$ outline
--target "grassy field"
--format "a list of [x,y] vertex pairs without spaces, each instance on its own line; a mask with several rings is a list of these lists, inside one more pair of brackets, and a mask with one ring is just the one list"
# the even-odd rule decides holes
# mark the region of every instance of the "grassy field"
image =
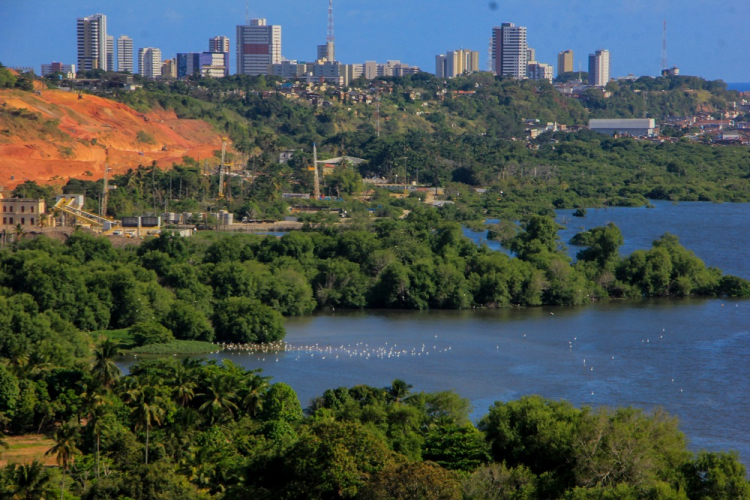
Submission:
[[56,444],[55,442],[43,435],[37,435],[28,435],[9,437],[4,438],[9,447],[6,449],[0,449],[0,467],[11,463],[26,463],[31,462],[35,459],[48,466],[57,465],[53,456],[44,457],[45,453]]
[[117,330],[103,330],[92,332],[91,336],[97,343],[101,339],[106,338],[110,340],[117,341],[122,350],[129,350],[136,347],[135,341],[129,329],[121,329]]
[[140,354],[152,354],[156,355],[163,354],[205,354],[220,350],[220,347],[212,343],[195,341],[175,340],[171,342],[163,344],[151,344],[134,348],[129,352]]

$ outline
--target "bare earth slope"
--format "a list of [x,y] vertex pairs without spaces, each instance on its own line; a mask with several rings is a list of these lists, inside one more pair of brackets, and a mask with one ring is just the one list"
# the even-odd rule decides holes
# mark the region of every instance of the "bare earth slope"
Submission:
[[44,183],[65,183],[70,178],[97,179],[103,177],[106,149],[109,149],[109,166],[118,174],[141,165],[149,165],[153,162],[166,169],[186,155],[199,160],[212,157],[214,151],[221,148],[221,137],[206,121],[179,119],[170,111],[159,110],[143,114],[117,102],[89,95],[79,99],[77,94],[54,90],[42,90],[39,94],[12,90],[2,90],[0,94],[0,185],[9,188],[28,180]]

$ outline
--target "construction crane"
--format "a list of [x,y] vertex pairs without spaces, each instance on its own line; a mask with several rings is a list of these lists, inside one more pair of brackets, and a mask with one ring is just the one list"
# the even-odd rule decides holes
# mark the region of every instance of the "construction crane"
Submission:
[[219,199],[224,199],[224,166],[226,150],[226,141],[222,141],[222,151],[221,162],[219,168]]

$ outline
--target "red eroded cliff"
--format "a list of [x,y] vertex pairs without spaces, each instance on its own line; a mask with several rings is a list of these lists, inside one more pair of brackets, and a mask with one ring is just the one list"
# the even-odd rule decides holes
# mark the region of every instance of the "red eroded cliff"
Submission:
[[143,114],[123,104],[86,94],[81,100],[76,93],[53,90],[44,90],[32,93],[14,90],[2,90],[0,94],[0,185],[10,189],[26,180],[64,184],[70,178],[97,179],[102,177],[108,150],[110,167],[116,173],[122,173],[139,165],[150,165],[154,160],[161,168],[168,168],[174,163],[180,163],[184,155],[199,160],[213,157],[213,152],[221,149],[222,137],[207,123],[201,120],[178,119],[172,111],[158,110]]

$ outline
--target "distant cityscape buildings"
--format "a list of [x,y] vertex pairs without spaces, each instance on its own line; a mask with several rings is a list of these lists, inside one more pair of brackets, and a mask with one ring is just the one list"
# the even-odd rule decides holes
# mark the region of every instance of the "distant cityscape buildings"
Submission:
[[94,15],[77,19],[77,65],[80,71],[87,71],[107,68],[107,19],[105,15],[101,14]]
[[58,72],[62,74],[67,78],[71,78],[75,76],[76,72],[76,66],[73,64],[65,64],[58,62],[53,62],[48,64],[42,64],[41,69],[41,76],[44,77]]
[[[309,62],[287,59],[282,54],[282,26],[269,24],[265,18],[250,19],[246,24],[236,26],[236,73],[249,76],[270,75],[309,82],[348,85],[359,77],[370,80],[378,77],[417,74],[421,69],[391,59],[383,63],[368,60],[363,63],[345,64],[337,60],[333,23],[333,0],[328,1],[328,30],[326,43],[316,46],[315,61]],[[125,35],[116,37],[107,34],[107,16],[98,14],[77,19],[77,65],[56,63],[42,65],[42,75],[58,72],[65,74],[74,73],[76,68],[80,71],[101,70],[135,73],[133,39]],[[182,52],[163,60],[160,49],[146,47],[138,50],[137,71],[145,78],[180,78],[203,77],[221,78],[230,74],[230,37],[219,35],[208,39],[208,50],[204,52]],[[535,49],[528,46],[527,28],[510,22],[505,22],[493,28],[487,55],[490,71],[496,75],[521,80],[553,80],[555,73],[553,65],[538,61]],[[480,71],[479,52],[466,49],[456,49],[435,56],[435,75],[440,78],[452,78]],[[604,87],[611,78],[611,56],[608,50],[598,50],[588,58],[588,86]],[[568,49],[557,53],[557,76],[575,71],[573,50]],[[674,67],[662,69],[662,76],[673,76],[679,74],[679,69]]]
[[479,65],[479,53],[475,51],[460,49],[459,50],[449,51],[445,55],[441,54],[436,56],[436,76],[440,78],[453,78],[459,76],[476,72],[480,70]]
[[605,86],[610,79],[611,71],[611,65],[610,52],[607,50],[598,50],[593,54],[589,54],[588,75],[588,83],[592,86]]
[[126,35],[121,35],[117,40],[117,71],[122,72],[134,73],[133,58],[133,40]]
[[249,25],[237,25],[237,74],[256,76],[269,74],[269,67],[275,64],[280,64],[282,60],[282,31],[280,25],[267,25],[266,19],[252,19]]
[[573,50],[569,50],[558,52],[557,66],[558,64],[557,76],[574,71],[574,55]]
[[161,54],[161,50],[157,48],[147,47],[138,49],[138,70],[142,77],[149,79],[155,79],[161,77],[162,61]]

